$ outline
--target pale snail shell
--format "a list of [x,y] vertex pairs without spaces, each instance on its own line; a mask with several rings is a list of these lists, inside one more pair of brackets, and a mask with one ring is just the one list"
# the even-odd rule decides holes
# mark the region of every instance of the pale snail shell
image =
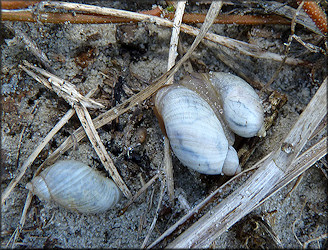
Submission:
[[250,85],[240,78],[226,73],[214,73],[210,75],[202,74],[194,74],[186,77],[177,85],[173,85],[165,87],[159,90],[155,98],[155,107],[158,115],[165,128],[165,132],[169,138],[172,149],[176,156],[184,165],[201,173],[213,175],[218,174],[235,175],[241,171],[236,150],[232,146],[234,142],[234,137],[230,130],[243,137],[253,137],[263,126],[264,113],[259,98]]
[[40,198],[48,201],[52,200],[68,209],[84,213],[98,213],[106,211],[115,205],[121,199],[121,192],[113,181],[101,175],[95,170],[80,162],[71,160],[67,160],[63,161],[60,161],[47,168],[29,182],[26,187]]

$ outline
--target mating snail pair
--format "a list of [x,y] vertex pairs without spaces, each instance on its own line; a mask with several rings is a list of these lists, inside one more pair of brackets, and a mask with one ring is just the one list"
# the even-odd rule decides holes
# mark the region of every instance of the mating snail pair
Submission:
[[219,72],[220,73],[202,74],[193,74],[185,78],[177,85],[172,85],[160,89],[155,98],[155,106],[157,115],[161,124],[161,128],[168,137],[173,151],[179,160],[188,167],[204,174],[214,175],[218,174],[235,175],[241,171],[236,150],[232,146],[234,142],[234,136],[233,132],[242,137],[252,137],[258,134],[264,134],[263,130],[264,112],[259,98],[255,91],[250,85],[240,78],[231,74]]
[[[233,148],[234,138],[233,132],[242,137],[252,137],[262,132],[264,115],[260,100],[253,88],[239,77],[224,73],[213,73],[211,74],[194,74],[186,77],[177,85],[166,86],[159,90],[155,99],[155,110],[164,132],[168,136],[172,149],[181,162],[188,167],[204,174],[219,174],[234,175],[241,171],[236,150]],[[28,184],[27,188],[45,200],[53,200],[67,208],[86,213],[93,213],[106,211],[118,202],[121,196],[121,192],[111,179],[106,178],[82,163],[74,161],[60,161],[44,170]]]

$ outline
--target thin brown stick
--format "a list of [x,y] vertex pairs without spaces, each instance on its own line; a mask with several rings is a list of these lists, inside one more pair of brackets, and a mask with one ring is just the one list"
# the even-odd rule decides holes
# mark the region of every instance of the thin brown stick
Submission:
[[17,9],[26,8],[31,6],[40,2],[41,1],[10,1],[6,0],[8,1],[1,1],[1,9]]
[[[252,25],[271,24],[275,24],[286,25],[290,24],[290,21],[284,18],[280,17],[276,15],[234,15],[233,15],[222,14],[218,15],[214,22],[214,24],[225,24],[248,25]],[[204,22],[205,16],[204,14],[192,13],[185,13],[182,20],[183,23],[193,24],[194,23],[200,23]],[[165,18],[172,19],[173,17],[173,13],[169,13],[164,16]]]
[[[74,16],[68,13],[59,13],[40,11],[40,18],[38,19],[31,11],[22,9],[23,10],[7,10],[10,8],[4,8],[2,14],[1,21],[11,21],[34,22],[40,21],[42,23],[49,23],[62,24],[66,23],[77,24],[94,24],[117,23],[139,22],[133,19],[123,18],[108,15],[103,15],[89,14],[77,13]],[[266,24],[270,25],[274,24],[287,25],[291,24],[289,20],[275,15],[230,15],[220,14],[213,23],[218,24],[225,24],[248,25],[262,25]],[[182,22],[188,24],[203,23],[206,15],[197,13],[185,13],[182,19]],[[142,11],[141,13],[160,17],[161,11],[158,7],[158,10]],[[175,13],[163,13],[162,17],[170,20],[174,20]]]

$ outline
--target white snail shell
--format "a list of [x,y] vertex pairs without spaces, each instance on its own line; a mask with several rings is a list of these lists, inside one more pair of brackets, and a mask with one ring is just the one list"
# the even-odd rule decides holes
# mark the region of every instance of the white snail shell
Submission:
[[264,114],[260,99],[258,95],[250,85],[241,78],[231,74],[220,72],[212,73],[210,79],[213,85],[219,90],[223,103],[223,113],[225,120],[232,131],[238,135],[247,138],[255,136],[260,130],[263,124]]
[[[255,91],[248,84],[238,77],[223,73],[215,73],[211,75],[199,74],[194,74],[185,78],[177,85],[173,85],[165,87],[159,90],[155,98],[155,108],[160,121],[163,123],[173,151],[179,160],[185,165],[201,173],[213,175],[218,174],[235,175],[241,171],[236,150],[232,146],[234,142],[234,136],[230,129],[239,135],[246,137],[254,136],[262,127],[264,114],[261,105],[260,100]],[[217,76],[221,80],[216,80]]]
[[101,175],[95,170],[80,162],[71,160],[66,160],[64,161],[60,161],[47,168],[29,182],[26,187],[40,198],[48,201],[52,200],[66,208],[83,213],[94,213],[103,212],[109,209],[119,201],[121,197],[121,192],[113,181]]

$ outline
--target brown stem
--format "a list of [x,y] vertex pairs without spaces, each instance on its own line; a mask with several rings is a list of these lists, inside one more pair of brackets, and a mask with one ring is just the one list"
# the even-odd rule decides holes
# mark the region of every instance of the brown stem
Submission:
[[1,4],[1,9],[19,9],[26,8],[40,2],[41,1],[2,1]]
[[[110,16],[91,14],[77,14],[73,15],[69,13],[62,13],[40,12],[39,21],[46,23],[75,23],[83,24],[90,23],[94,24],[107,23],[115,23],[138,22],[135,20],[124,18]],[[290,24],[290,21],[284,18],[274,15],[259,16],[247,15],[242,16],[236,15],[219,15],[213,23],[226,24],[238,24],[249,25],[272,24]],[[2,13],[2,21],[16,21],[35,22],[37,21],[35,17],[30,11],[6,11]],[[205,16],[204,14],[191,14],[185,13],[181,22],[186,23],[203,23]],[[158,8],[155,9],[141,12],[142,13],[156,16],[160,16],[161,12],[162,11]],[[174,16],[174,13],[164,14],[164,17],[173,20]]]
[[[214,23],[223,24],[239,24],[248,25],[271,24],[290,24],[290,21],[284,18],[280,17],[276,15],[258,15],[260,16],[252,15],[231,15],[221,14],[219,15],[218,15],[214,22]],[[204,14],[192,13],[188,13],[184,14],[183,19],[182,18],[183,23],[203,23],[205,16]],[[174,13],[170,13],[164,16],[169,19],[173,19],[174,15]]]
[[[125,18],[93,14],[75,14],[74,16],[70,13],[61,13],[43,12],[39,12],[39,21],[43,23],[67,23],[84,24],[91,23],[89,24],[112,23],[138,22],[134,20]],[[16,11],[18,10],[8,11],[7,10],[2,12],[2,16],[1,17],[2,21],[18,21],[33,22],[37,22],[36,16],[29,11]],[[139,13],[146,14],[156,16],[160,16],[161,12],[160,8],[156,8],[151,10],[146,11],[142,11]]]

